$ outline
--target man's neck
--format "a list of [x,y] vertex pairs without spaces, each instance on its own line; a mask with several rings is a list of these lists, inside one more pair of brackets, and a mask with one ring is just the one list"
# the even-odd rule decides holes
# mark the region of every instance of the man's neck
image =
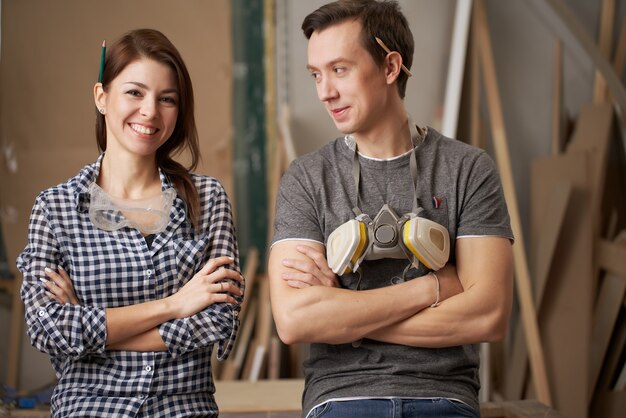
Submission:
[[362,132],[354,133],[359,153],[366,156],[379,159],[386,159],[395,157],[404,154],[412,148],[412,140],[408,123],[408,116],[403,107],[401,111],[393,112],[389,112],[375,125],[371,129]]

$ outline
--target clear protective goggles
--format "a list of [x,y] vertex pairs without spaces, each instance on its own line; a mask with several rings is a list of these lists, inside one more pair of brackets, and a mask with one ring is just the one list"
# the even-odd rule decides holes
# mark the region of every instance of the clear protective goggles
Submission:
[[163,232],[168,224],[171,210],[176,194],[176,190],[170,187],[157,196],[143,199],[123,199],[110,196],[94,182],[89,189],[90,193],[89,216],[90,220],[97,228],[108,231],[112,231],[127,227],[134,228],[147,235]]
[[354,144],[353,174],[356,187],[357,202],[353,210],[356,217],[338,227],[329,235],[326,245],[327,262],[334,273],[340,275],[357,271],[363,260],[373,260],[385,258],[407,258],[412,262],[407,266],[407,270],[411,265],[418,269],[420,262],[431,270],[440,270],[448,261],[450,249],[450,240],[448,230],[443,226],[431,220],[418,216],[423,209],[417,206],[417,161],[414,149],[423,141],[411,119],[409,119],[413,148],[411,152],[410,167],[414,189],[413,210],[400,218],[386,203],[373,220],[359,209],[359,191],[360,167],[355,140]]

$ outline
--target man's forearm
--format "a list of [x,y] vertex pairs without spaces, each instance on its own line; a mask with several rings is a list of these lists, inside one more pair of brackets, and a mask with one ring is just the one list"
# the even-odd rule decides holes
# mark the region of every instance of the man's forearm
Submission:
[[289,296],[272,301],[277,328],[280,336],[286,343],[305,342],[321,342],[334,344],[349,343],[362,338],[366,335],[410,317],[431,304],[434,300],[435,286],[425,277],[398,285],[366,291],[356,291],[338,288],[317,286],[300,289],[287,289],[282,291]]

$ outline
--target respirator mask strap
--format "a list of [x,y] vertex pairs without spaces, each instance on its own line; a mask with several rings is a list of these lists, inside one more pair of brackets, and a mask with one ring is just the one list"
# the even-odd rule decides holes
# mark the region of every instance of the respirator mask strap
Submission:
[[416,127],[411,118],[410,115],[408,120],[413,146],[411,151],[410,164],[410,170],[413,183],[413,190],[414,194],[413,203],[413,208],[412,212],[417,214],[418,208],[417,192],[418,182],[417,155],[416,154],[415,149],[423,139],[419,134]]
[[[346,144],[354,151],[352,165],[352,172],[355,188],[355,204],[352,210],[355,215],[354,219],[343,224],[330,234],[326,242],[327,250],[327,260],[332,270],[337,274],[341,275],[348,271],[356,272],[365,258],[374,250],[375,240],[374,232],[372,230],[374,222],[367,214],[363,214],[360,208],[360,166],[356,140],[353,136],[349,135],[346,139]],[[415,149],[424,139],[409,116],[408,121],[412,144],[410,160],[410,168],[413,185],[413,212],[417,212],[418,208],[417,193],[417,160]],[[405,256],[412,261],[410,265],[419,266],[419,262],[404,246],[400,245]],[[398,215],[393,215],[395,221]]]

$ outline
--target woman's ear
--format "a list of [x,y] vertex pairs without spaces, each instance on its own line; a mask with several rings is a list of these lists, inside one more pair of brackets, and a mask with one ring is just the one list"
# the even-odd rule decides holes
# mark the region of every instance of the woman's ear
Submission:
[[402,68],[402,57],[397,51],[393,51],[388,53],[385,59],[385,68],[386,74],[387,84],[391,84],[396,81]]
[[106,93],[103,88],[102,83],[99,82],[94,85],[94,101],[96,106],[100,112],[100,113],[104,114],[106,110]]

